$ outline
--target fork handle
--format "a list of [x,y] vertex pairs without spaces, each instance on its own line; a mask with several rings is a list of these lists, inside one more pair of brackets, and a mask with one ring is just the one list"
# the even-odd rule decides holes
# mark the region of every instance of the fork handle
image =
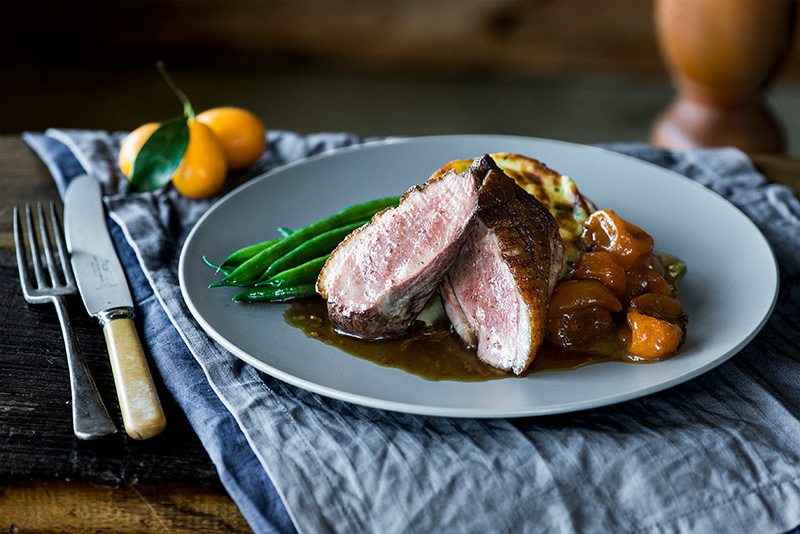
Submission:
[[63,297],[53,297],[52,301],[55,306],[59,320],[65,345],[71,389],[73,426],[75,436],[81,439],[95,439],[116,433],[117,429],[109,415],[100,395],[83,355],[78,345],[64,301]]
[[166,428],[166,420],[129,308],[117,308],[101,314],[100,319],[102,324],[110,359],[123,420],[126,432],[130,437],[140,440],[151,438],[161,433]]

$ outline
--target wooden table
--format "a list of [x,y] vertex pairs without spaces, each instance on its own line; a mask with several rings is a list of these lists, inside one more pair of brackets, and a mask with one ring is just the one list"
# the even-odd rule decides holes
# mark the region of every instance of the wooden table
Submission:
[[[55,529],[72,532],[165,530],[174,531],[250,531],[246,523],[222,487],[211,462],[179,408],[162,388],[162,396],[169,421],[167,432],[152,440],[141,442],[130,440],[124,433],[95,442],[80,442],[72,436],[68,380],[61,336],[53,308],[28,305],[22,300],[13,250],[9,207],[14,204],[59,198],[50,175],[38,158],[16,137],[1,136],[0,143],[0,371],[0,530],[19,528],[19,532]],[[118,425],[122,428],[106,351],[99,326],[86,315],[78,299],[72,299],[71,310],[79,340],[102,393]],[[790,185],[796,193],[800,193],[800,160],[777,156],[754,156],[754,160],[770,180]]]
[[11,205],[59,198],[47,169],[17,136],[0,136],[0,532],[58,531],[63,532],[138,532],[156,530],[176,532],[250,532],[248,525],[222,487],[214,467],[184,415],[162,384],[158,384],[169,423],[163,435],[141,442],[130,439],[123,430],[102,332],[95,320],[88,316],[78,298],[70,299],[70,313],[81,346],[102,395],[120,431],[111,437],[89,442],[77,440],[72,433],[69,385],[60,328],[52,306],[30,306],[22,298],[14,253],[10,211]]

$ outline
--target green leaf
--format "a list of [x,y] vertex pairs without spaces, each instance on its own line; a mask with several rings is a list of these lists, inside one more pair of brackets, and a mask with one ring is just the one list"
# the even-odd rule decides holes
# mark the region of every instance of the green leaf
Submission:
[[189,131],[186,118],[180,117],[163,123],[147,140],[138,153],[134,163],[128,189],[128,193],[148,191],[159,189],[169,183],[175,171],[178,167],[186,151],[189,141]]

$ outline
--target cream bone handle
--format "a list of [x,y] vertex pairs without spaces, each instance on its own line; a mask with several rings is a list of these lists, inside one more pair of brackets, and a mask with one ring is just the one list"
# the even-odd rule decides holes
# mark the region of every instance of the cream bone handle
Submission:
[[103,328],[125,430],[130,437],[139,440],[147,439],[158,435],[165,429],[166,420],[132,317],[132,310],[128,308],[115,308],[99,313],[98,318]]

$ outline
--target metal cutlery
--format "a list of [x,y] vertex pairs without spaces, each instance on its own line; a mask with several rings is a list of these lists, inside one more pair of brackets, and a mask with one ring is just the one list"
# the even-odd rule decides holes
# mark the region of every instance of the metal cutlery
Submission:
[[98,320],[103,328],[110,359],[125,430],[133,439],[146,439],[162,433],[166,425],[165,416],[133,320],[133,302],[125,275],[108,231],[99,182],[91,176],[83,175],[73,179],[65,194],[64,222],[67,245],[78,289],[87,312]]
[[[23,294],[27,302],[33,304],[52,303],[56,308],[65,344],[71,388],[73,427],[75,435],[81,439],[94,439],[115,433],[117,430],[100,396],[92,376],[78,345],[65,304],[65,296],[77,294],[77,287],[68,258],[55,205],[50,202],[48,208],[51,229],[49,231],[42,203],[37,203],[35,217],[30,205],[24,206],[25,232],[23,232],[20,210],[15,206],[13,210],[13,226],[16,255]],[[27,233],[28,245],[26,249],[23,233]],[[33,280],[29,274],[32,266]],[[39,237],[34,227],[38,226]],[[34,225],[34,219],[38,219],[38,224]]]

